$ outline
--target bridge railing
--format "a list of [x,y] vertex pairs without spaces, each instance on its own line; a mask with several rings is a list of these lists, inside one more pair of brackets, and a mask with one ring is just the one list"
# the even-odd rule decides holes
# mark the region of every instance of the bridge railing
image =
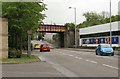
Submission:
[[37,30],[39,32],[46,32],[44,31],[49,32],[65,32],[66,31],[66,27],[61,25],[40,25]]

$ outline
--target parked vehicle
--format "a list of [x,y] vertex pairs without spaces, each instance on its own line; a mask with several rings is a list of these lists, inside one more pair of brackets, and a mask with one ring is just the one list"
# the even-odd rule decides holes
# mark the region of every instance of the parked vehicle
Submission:
[[35,44],[34,47],[34,49],[40,49],[40,45],[39,44]]
[[49,51],[50,53],[50,46],[47,44],[41,44],[40,48],[40,52],[45,51]]
[[110,44],[99,44],[96,49],[95,51],[96,55],[109,55],[114,56],[114,51],[112,47],[111,48]]

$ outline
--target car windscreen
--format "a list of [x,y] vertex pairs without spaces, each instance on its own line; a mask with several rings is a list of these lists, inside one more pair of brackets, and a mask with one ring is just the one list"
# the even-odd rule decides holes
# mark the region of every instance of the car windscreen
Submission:
[[43,44],[43,46],[48,46],[48,44]]
[[39,46],[39,44],[35,44],[34,46]]

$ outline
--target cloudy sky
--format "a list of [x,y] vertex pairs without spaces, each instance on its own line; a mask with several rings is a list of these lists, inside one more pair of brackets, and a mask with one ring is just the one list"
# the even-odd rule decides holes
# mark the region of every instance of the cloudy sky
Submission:
[[[60,24],[64,25],[65,23],[69,23],[74,22],[74,9],[70,9],[67,7],[76,7],[77,11],[77,24],[81,23],[86,19],[83,17],[83,13],[90,11],[94,11],[98,13],[102,13],[100,12],[105,11],[109,12],[109,2],[110,0],[44,0],[44,3],[48,5],[47,6],[48,10],[44,12],[47,16],[47,17],[44,21],[44,23],[49,24]],[[120,0],[111,0],[112,5],[112,15],[114,15],[118,14],[118,3]]]

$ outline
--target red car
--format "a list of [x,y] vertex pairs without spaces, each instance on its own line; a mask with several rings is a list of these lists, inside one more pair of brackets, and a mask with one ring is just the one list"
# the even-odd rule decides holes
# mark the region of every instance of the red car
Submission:
[[49,51],[50,53],[50,46],[47,44],[41,44],[40,48],[40,52],[45,51]]

